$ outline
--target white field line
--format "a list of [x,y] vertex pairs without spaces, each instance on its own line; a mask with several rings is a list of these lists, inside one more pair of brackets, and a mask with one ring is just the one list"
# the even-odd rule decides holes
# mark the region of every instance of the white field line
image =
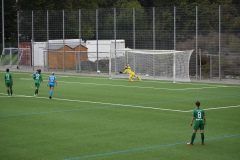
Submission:
[[9,99],[9,96],[0,96],[0,98],[4,98],[8,97]]
[[[192,86],[197,85],[212,86],[214,86],[212,87],[218,86],[222,87],[224,85],[218,84],[214,85],[210,84],[199,83],[198,85],[198,83],[184,82],[175,82],[175,84],[179,84],[179,85],[183,84],[194,85]],[[146,81],[144,80],[140,83],[154,83],[167,84],[171,84],[174,82],[169,81],[169,82],[158,80],[153,80],[149,79]],[[89,77],[87,76],[81,77],[75,76],[59,76],[57,77],[62,77],[66,78],[67,77],[72,78],[72,77],[80,79],[86,78],[99,79],[109,79],[108,77],[106,78]],[[124,80],[129,81],[128,77],[124,78],[115,78],[110,80],[120,81],[118,80],[122,81]],[[225,87],[227,87],[226,85]]]
[[223,107],[211,108],[203,109],[206,110],[211,110],[222,109],[235,108],[240,107],[240,105],[236,105],[238,106],[229,106]]
[[72,84],[78,84],[89,85],[104,86],[120,87],[133,88],[149,89],[160,90],[171,90],[175,91],[180,90],[178,91],[187,90],[194,90],[214,88],[224,88],[229,86],[216,86],[208,87],[192,88],[188,88],[176,89],[164,88],[148,87],[134,86],[118,85],[102,84],[94,83],[90,83],[74,82],[58,81],[59,82],[67,83]]
[[[177,110],[171,109],[159,108],[143,106],[139,106],[123,104],[118,104],[102,102],[87,101],[77,100],[65,99],[55,98],[51,100],[65,101],[72,102],[87,103],[94,104],[109,105],[114,106],[131,107],[136,108],[149,109],[158,110],[167,111],[180,112],[184,112],[184,113],[188,112],[192,112],[192,110],[185,111],[183,110]],[[236,105],[238,106],[228,106],[222,107],[208,108],[203,110],[214,110],[221,109],[236,108],[240,107],[240,105]],[[38,97],[22,95],[15,95],[12,97],[28,97],[26,98],[32,97],[36,98],[49,99],[46,97]],[[1,94],[5,95],[4,94],[4,93],[0,93]],[[5,97],[7,96],[3,97],[3,98],[7,98]],[[2,97],[1,95],[0,98]]]
[[[180,85],[184,84],[184,85],[186,84],[194,86],[203,86],[218,87],[239,87],[237,86],[229,86],[218,84],[213,85],[211,84],[198,83],[184,82],[177,82],[174,84],[178,84]],[[80,76],[82,77],[76,76],[64,76],[58,75],[57,77],[71,78],[75,77],[74,78],[82,79],[85,78],[100,79],[110,79],[108,78],[100,78],[94,77]],[[167,84],[171,84],[174,82],[167,82],[159,80],[155,81],[157,80],[150,80],[144,81],[144,80],[140,83],[154,83]],[[19,78],[22,80],[34,80],[31,78]],[[123,79],[111,79],[114,80],[119,80],[123,81]],[[126,81],[129,81],[127,77]],[[67,82],[65,81],[60,81],[63,82]],[[78,83],[77,81],[76,83]],[[193,89],[195,89],[194,87]],[[45,78],[46,80],[46,77]]]
[[[57,82],[60,82],[72,84],[78,84],[89,85],[104,86],[120,87],[133,88],[149,89],[160,90],[168,90],[177,91],[192,90],[208,89],[219,88],[225,88],[230,86],[218,85],[217,86],[211,85],[205,85],[209,87],[192,88],[185,88],[177,89],[163,88],[149,87],[133,86],[117,85],[104,84],[92,83],[75,82],[60,81]],[[26,80],[33,80],[30,78],[21,78],[19,79]]]
[[33,78],[19,78],[22,80],[29,80],[34,81]]
[[[203,82],[198,83],[196,82],[177,82],[174,84],[181,84],[198,85],[211,86],[216,87],[214,86],[225,87],[240,87],[239,85],[229,86],[223,86],[223,84],[216,84],[218,83],[214,84],[215,83],[211,84],[207,83],[207,84]],[[99,79],[109,79],[109,77],[101,77],[89,76],[73,75],[63,75],[59,74],[59,75],[56,76],[58,77],[71,78],[75,77],[74,78],[82,79],[86,78]],[[143,80],[142,83],[174,83],[170,81],[168,82],[163,81],[159,80],[153,80],[149,79],[146,81]],[[20,72],[14,72],[14,74],[26,74],[30,75],[35,71],[30,71],[29,73],[27,72],[18,73]],[[110,80],[121,80],[121,81],[125,78],[115,78],[113,79]],[[21,78],[19,79],[26,80],[33,80],[30,78],[31,79],[26,78]],[[128,77],[126,75],[126,81],[128,81]],[[42,73],[45,75],[48,73]],[[2,72],[5,73],[3,70]],[[49,76],[50,74],[49,72]],[[45,77],[46,77],[46,76],[43,76]],[[1,70],[0,72],[1,73]],[[48,75],[47,76],[48,77]]]

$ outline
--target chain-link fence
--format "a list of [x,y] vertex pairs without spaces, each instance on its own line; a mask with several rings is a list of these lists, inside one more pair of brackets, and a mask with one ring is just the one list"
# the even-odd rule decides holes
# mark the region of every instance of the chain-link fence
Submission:
[[[41,66],[48,70],[60,70],[65,72],[72,71],[77,73],[86,72],[95,72],[105,65],[103,72],[109,73],[107,67],[108,57],[104,57],[106,51],[102,51],[101,40],[109,40],[113,41],[120,40],[124,41],[125,48],[137,49],[160,50],[187,50],[194,49],[190,62],[190,76],[197,79],[202,78],[210,79],[215,78],[219,79],[226,78],[240,78],[240,6],[194,6],[184,7],[147,8],[125,9],[90,9],[68,10],[34,11],[26,11],[18,12],[18,38],[19,44],[14,48],[30,48],[31,52],[30,56],[32,68]],[[95,57],[94,61],[90,60],[87,57],[80,59],[92,47],[88,46],[88,42],[95,39],[94,51],[91,51],[92,57]],[[110,43],[114,49],[118,46],[116,43]],[[60,47],[51,48],[56,42]],[[76,44],[75,49],[71,44]]]

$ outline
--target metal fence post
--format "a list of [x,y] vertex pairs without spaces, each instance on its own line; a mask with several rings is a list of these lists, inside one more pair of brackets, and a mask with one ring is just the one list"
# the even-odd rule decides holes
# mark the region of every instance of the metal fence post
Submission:
[[4,0],[2,0],[2,46],[3,48],[2,47],[3,51],[5,47],[5,37],[4,32],[5,34],[4,27]]
[[175,57],[176,45],[176,7],[174,7],[174,47],[173,62],[173,81],[175,84],[175,80],[176,68],[175,61],[176,61]]
[[12,48],[10,46],[10,60],[9,65],[12,66]]
[[19,11],[17,11],[17,31],[18,45],[18,56],[19,54],[19,41],[20,43],[19,34],[20,34],[19,31]]
[[135,8],[133,8],[133,16],[132,14],[133,18],[133,49],[135,49],[135,42],[136,44],[135,35],[136,37],[135,32]]
[[64,9],[63,11],[63,16],[62,14],[63,18],[62,16],[63,20],[63,25],[62,23],[63,27],[63,32],[62,30],[63,38],[63,67],[62,65],[63,69],[63,72],[65,72],[65,30],[64,25],[65,27],[64,14]]
[[78,16],[79,22],[79,45],[78,60],[78,71],[80,74],[81,68],[81,11],[79,8],[79,18]]
[[47,62],[47,71],[49,71],[49,20],[48,9],[47,12],[47,51],[45,57],[46,55],[46,59],[45,59]]
[[[153,7],[153,49],[154,51],[156,47],[155,40],[155,33],[156,35],[155,28],[155,7]],[[153,63],[153,75],[155,78],[155,73],[154,60],[154,54],[152,59]]]
[[196,79],[197,81],[198,73],[198,8],[196,5]]
[[152,27],[153,31],[153,50],[155,50],[155,7],[153,7],[153,29]]
[[221,5],[219,5],[219,79],[221,82]]
[[199,68],[200,66],[199,73],[200,71],[199,77],[201,81],[202,74],[201,76],[201,63],[202,65],[201,60],[201,49],[199,47],[199,58],[200,64]]
[[44,72],[45,70],[46,62],[45,64],[46,58],[45,60],[46,53],[47,52],[43,51],[43,62]]
[[210,54],[210,79],[212,79],[212,54]]
[[116,55],[116,43],[117,33],[116,29],[117,31],[116,26],[116,8],[114,8],[114,38],[115,42],[115,46],[114,50],[115,48],[114,52],[115,56],[114,55],[115,61],[115,68],[114,66],[115,70],[116,71],[114,71],[116,75],[117,73],[117,68]]
[[32,10],[32,41],[31,39],[32,45],[32,62],[33,70],[35,70],[34,67],[34,14]]
[[99,49],[98,46],[99,48],[98,41],[98,9],[96,9],[96,34],[97,48],[97,72],[98,70],[98,66],[99,56],[98,49]]

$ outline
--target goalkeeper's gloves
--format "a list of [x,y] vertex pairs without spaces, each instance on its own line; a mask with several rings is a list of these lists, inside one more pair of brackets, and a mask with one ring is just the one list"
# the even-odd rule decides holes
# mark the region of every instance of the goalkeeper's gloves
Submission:
[[121,71],[118,73],[122,74],[124,72]]

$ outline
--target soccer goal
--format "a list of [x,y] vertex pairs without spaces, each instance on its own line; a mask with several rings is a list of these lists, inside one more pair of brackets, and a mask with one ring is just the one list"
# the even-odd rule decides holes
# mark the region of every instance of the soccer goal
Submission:
[[123,71],[125,68],[125,64],[129,64],[134,72],[143,79],[150,79],[167,80],[171,80],[174,82],[179,81],[188,82],[190,81],[189,72],[189,63],[191,55],[193,50],[178,51],[172,50],[147,50],[131,49],[128,48],[124,49],[110,50],[109,71],[109,78],[114,78],[127,77],[128,75],[119,74],[119,71]]
[[4,48],[1,55],[0,60],[0,65],[5,66],[9,66],[7,67],[13,66],[26,65],[30,66],[31,56],[30,48]]

